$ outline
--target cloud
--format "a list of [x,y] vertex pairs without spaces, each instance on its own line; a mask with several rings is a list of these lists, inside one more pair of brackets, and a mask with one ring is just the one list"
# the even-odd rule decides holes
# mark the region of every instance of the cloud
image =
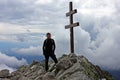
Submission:
[[108,29],[103,29],[98,36],[96,41],[93,41],[92,43],[96,48],[95,53],[92,55],[96,58],[93,60],[96,60],[96,65],[97,63],[109,69],[120,69],[120,67],[119,60],[120,62],[119,55],[120,55],[119,52],[120,47],[119,45],[120,43],[119,38],[120,38],[119,34],[120,30],[120,26],[118,25],[114,25],[114,28],[113,26],[112,28],[113,25],[111,25],[110,29],[109,27]]
[[23,33],[27,33],[27,31],[24,26],[16,25],[8,23],[0,23],[0,34],[12,34]]
[[0,70],[5,69],[5,68],[11,70],[9,71],[13,71],[18,67],[23,65],[27,65],[27,61],[24,59],[19,60],[15,57],[13,56],[9,56],[0,52]]
[[[91,11],[90,14],[88,10],[88,14],[90,15],[84,14],[80,14],[81,19],[79,19],[81,24],[82,29],[86,32],[88,32],[88,35],[85,40],[87,40],[87,42],[82,41],[80,40],[85,39],[81,37],[83,36],[81,36],[77,39],[75,40],[79,42],[75,45],[77,46],[76,52],[81,54],[87,57],[91,61],[96,64],[108,69],[114,69],[119,70],[120,68],[120,66],[119,61],[120,61],[118,56],[120,56],[119,51],[120,48],[119,43],[120,45],[119,38],[120,38],[118,34],[119,34],[120,30],[120,25],[118,21],[119,20],[118,17],[119,19],[119,14],[116,15],[116,12],[120,13],[115,7],[118,6],[114,4],[114,1],[111,8],[112,9],[108,9],[113,12],[111,14],[108,10],[108,14],[111,16],[105,15],[98,16],[98,14],[96,18],[96,12],[94,16],[94,13],[91,14]],[[81,45],[79,44],[78,46],[78,43],[82,42],[80,43],[84,42],[82,43],[88,43],[88,45],[84,51],[82,48],[84,47],[81,43]],[[80,30],[76,30],[77,34],[76,35],[77,38],[80,34]],[[78,49],[79,47],[80,49]],[[102,11],[101,12],[102,14]],[[106,13],[107,15],[107,12]],[[80,39],[81,38],[83,39]]]
[[43,49],[39,46],[34,47],[36,46],[31,46],[27,48],[13,48],[12,51],[14,51],[16,53],[23,55],[41,55],[42,54],[41,51],[42,53],[41,49]]
[[[34,34],[38,35],[37,34],[42,34],[48,30],[41,29],[36,27],[37,28],[34,28],[30,26],[24,26],[15,24],[7,23],[2,23],[1,21],[0,26],[0,41],[4,41],[15,42],[22,42],[29,41],[30,38],[33,38],[33,34],[35,39],[35,35]],[[38,36],[40,37],[41,35]]]
[[0,34],[16,34],[27,33],[31,33],[29,32],[34,33],[42,33],[47,31],[41,28],[35,27],[34,28],[31,26],[27,26],[26,24],[26,26],[14,24],[8,23],[0,23]]
[[91,0],[87,1],[89,0],[85,1],[85,4],[84,2],[82,6],[81,4],[81,7],[78,11],[82,14],[89,15],[93,15],[93,13],[95,17],[101,17],[106,16],[110,16],[116,11],[114,3],[116,2],[112,0],[107,0],[99,1]]
[[46,4],[51,3],[55,0],[43,0],[45,1],[41,0],[36,0],[35,3],[38,4]]
[[8,69],[10,72],[10,73],[16,70],[16,69],[8,66],[4,64],[0,64],[0,70]]

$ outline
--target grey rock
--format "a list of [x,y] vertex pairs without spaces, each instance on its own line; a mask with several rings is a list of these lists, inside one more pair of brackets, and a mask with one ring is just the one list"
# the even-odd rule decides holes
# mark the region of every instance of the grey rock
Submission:
[[3,70],[1,70],[0,73],[0,78],[6,78],[10,76],[9,70],[5,69]]
[[28,80],[30,79],[24,76],[22,76],[17,80]]
[[42,80],[56,80],[54,73],[50,72],[46,73],[43,77]]
[[0,78],[0,80],[9,80],[11,79],[5,78]]
[[73,65],[71,61],[69,59],[65,59],[61,61],[60,61],[56,64],[56,68],[59,69],[66,69],[72,66]]

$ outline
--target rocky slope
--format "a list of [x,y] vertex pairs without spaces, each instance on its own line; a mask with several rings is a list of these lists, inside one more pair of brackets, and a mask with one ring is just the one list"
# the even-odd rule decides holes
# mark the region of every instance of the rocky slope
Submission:
[[69,55],[64,55],[57,60],[59,61],[55,66],[52,60],[51,62],[50,60],[49,64],[50,68],[48,72],[45,72],[44,67],[44,61],[40,62],[40,63],[37,61],[32,61],[34,62],[30,65],[25,65],[20,67],[17,71],[11,73],[10,74],[8,70],[4,70],[0,71],[0,80],[114,80],[112,76],[112,74],[111,76],[108,72],[101,70],[99,66],[94,65],[87,60],[84,56],[76,56],[75,54],[71,54]]

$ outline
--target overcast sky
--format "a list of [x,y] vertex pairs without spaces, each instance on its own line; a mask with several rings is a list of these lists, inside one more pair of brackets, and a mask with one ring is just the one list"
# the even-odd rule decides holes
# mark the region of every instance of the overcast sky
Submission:
[[[69,10],[69,2],[70,0],[0,0],[0,69],[7,68],[11,70],[12,71],[17,66],[23,65],[28,63],[28,59],[25,58],[25,56],[42,56],[42,51],[41,49],[44,38],[45,40],[45,35],[47,32],[51,32],[52,36],[55,40],[57,46],[56,53],[57,57],[61,56],[61,55],[66,53],[69,54],[69,29],[65,30],[64,26],[68,24],[69,24],[69,19],[65,15]],[[80,22],[80,26],[74,28],[75,38],[75,54],[82,55],[86,57],[92,62],[105,68],[110,69],[116,70],[120,69],[120,57],[119,59],[120,53],[120,7],[119,2],[120,4],[120,0],[72,0],[70,1],[73,1],[73,8],[77,9],[78,13],[74,15],[74,22]],[[18,60],[18,56],[22,56],[19,58]],[[14,63],[12,64],[9,63]]]

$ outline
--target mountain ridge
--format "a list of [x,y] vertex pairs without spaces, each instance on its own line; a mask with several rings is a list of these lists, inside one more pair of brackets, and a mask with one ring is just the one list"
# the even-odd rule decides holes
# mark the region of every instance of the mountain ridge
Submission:
[[[45,65],[44,67],[45,64],[44,61],[39,62],[35,60],[32,64],[28,65],[24,65],[20,67],[19,68],[18,70],[11,73],[8,73],[10,72],[6,70],[5,74],[7,74],[2,76],[0,74],[0,80],[114,80],[111,74],[110,74],[106,71],[102,70],[99,66],[95,65],[93,65],[90,61],[89,63],[88,59],[83,56],[75,56],[77,55],[70,53],[72,54],[66,55],[65,53],[62,57],[58,58],[58,64],[57,62],[56,66],[52,60],[49,61],[49,71],[47,72],[46,73],[44,69]],[[2,73],[4,72],[3,70]]]

